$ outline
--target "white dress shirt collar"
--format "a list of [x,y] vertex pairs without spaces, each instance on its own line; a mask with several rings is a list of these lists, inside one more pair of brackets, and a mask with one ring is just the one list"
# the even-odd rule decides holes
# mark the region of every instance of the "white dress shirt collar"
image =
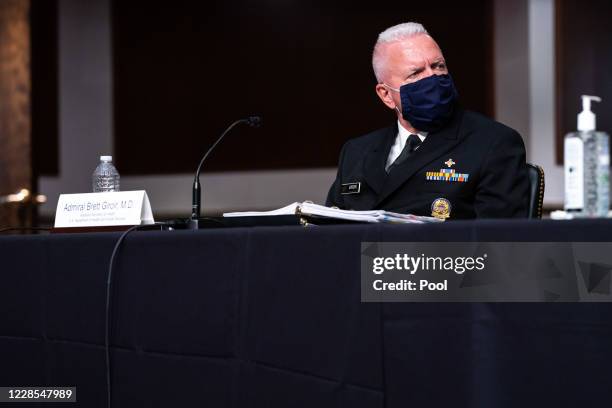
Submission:
[[[391,147],[388,158],[385,168],[388,169],[401,153],[404,148],[408,138],[412,133],[403,127],[400,121],[398,119],[398,133],[394,143]],[[422,132],[418,131],[417,134],[422,143],[424,141],[427,135],[427,132]]]

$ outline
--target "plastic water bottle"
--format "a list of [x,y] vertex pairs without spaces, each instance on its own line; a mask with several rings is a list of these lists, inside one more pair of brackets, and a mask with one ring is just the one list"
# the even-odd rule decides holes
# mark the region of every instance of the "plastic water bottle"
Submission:
[[92,179],[93,192],[115,192],[120,191],[120,176],[116,168],[112,163],[112,156],[100,156],[100,163],[96,168],[93,174]]

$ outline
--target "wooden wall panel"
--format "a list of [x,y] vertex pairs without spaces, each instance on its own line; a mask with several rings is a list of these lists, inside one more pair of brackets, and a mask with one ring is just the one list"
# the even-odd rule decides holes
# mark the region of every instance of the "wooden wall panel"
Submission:
[[31,0],[30,8],[31,76],[32,157],[33,171],[39,176],[59,176],[59,112],[58,29],[58,0]]
[[[30,131],[31,127],[30,116],[30,73],[29,69],[30,53],[29,26],[29,0],[1,0],[0,5],[0,196],[15,192],[22,188],[31,189],[31,160]],[[0,205],[0,226],[17,225],[17,210],[15,205]]]

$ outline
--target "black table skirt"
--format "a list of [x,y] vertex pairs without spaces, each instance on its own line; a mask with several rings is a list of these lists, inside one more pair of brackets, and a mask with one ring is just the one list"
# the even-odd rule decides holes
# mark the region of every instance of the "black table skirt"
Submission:
[[[566,221],[486,221],[404,226],[360,225],[308,227],[240,228],[196,231],[136,232],[127,237],[117,259],[112,296],[111,352],[114,407],[513,407],[607,407],[612,399],[612,308],[611,304],[499,303],[360,303],[360,242],[366,241],[612,241],[612,221]],[[110,255],[119,233],[0,236],[0,386],[77,386],[77,403],[69,406],[106,407],[104,336],[106,276]]]

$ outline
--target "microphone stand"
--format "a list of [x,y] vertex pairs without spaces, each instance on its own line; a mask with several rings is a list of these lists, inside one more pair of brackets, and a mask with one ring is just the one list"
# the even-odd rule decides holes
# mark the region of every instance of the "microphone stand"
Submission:
[[253,116],[248,118],[235,121],[228,127],[208,150],[201,160],[197,168],[194,178],[192,190],[192,211],[190,219],[187,222],[187,229],[199,229],[205,219],[201,219],[201,186],[199,178],[201,170],[203,164],[210,154],[227,133],[229,133],[236,125],[243,123],[247,124],[252,127],[259,127],[261,123],[261,118],[257,116]]

